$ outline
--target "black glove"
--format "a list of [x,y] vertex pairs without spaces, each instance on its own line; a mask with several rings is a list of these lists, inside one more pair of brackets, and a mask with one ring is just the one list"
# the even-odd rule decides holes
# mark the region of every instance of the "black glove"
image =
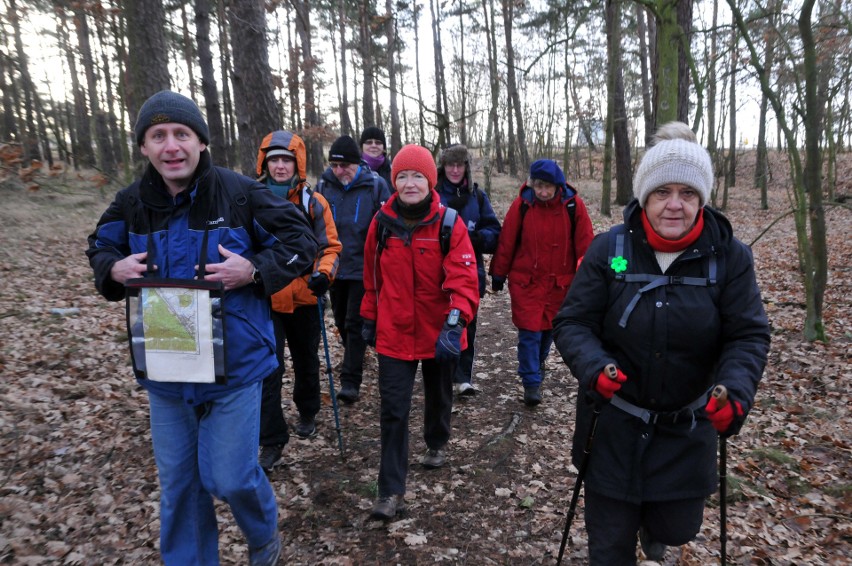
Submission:
[[371,347],[375,348],[376,344],[376,322],[369,320],[364,320],[362,324],[361,335],[363,340]]
[[467,234],[469,234],[469,238],[473,247],[475,252],[479,253],[482,247],[483,243],[483,237],[481,233],[477,231],[471,231]]
[[326,274],[319,272],[314,272],[309,279],[307,283],[308,287],[315,296],[319,297],[325,294],[328,290],[330,286],[330,280]]
[[442,364],[457,363],[460,356],[460,350],[461,334],[464,330],[464,326],[460,323],[451,326],[445,322],[439,335],[436,345],[436,353],[435,358],[438,363]]
[[492,278],[492,291],[499,292],[503,290],[506,279],[507,277],[503,276],[492,275],[491,280]]

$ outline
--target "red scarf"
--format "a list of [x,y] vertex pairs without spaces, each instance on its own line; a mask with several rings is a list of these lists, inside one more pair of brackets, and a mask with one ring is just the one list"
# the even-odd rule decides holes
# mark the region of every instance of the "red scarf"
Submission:
[[648,219],[644,208],[641,213],[642,224],[649,244],[655,251],[666,253],[672,253],[680,251],[693,244],[700,236],[704,226],[703,213],[703,206],[698,212],[696,221],[693,226],[684,236],[677,240],[669,240],[664,238],[655,232]]

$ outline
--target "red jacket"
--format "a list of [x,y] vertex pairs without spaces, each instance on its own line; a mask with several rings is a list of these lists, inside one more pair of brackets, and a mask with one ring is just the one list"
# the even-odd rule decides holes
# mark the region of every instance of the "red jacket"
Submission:
[[[439,235],[443,209],[438,194],[432,189],[432,202],[430,212],[409,232],[396,210],[397,192],[386,202],[371,222],[364,250],[364,293],[360,313],[364,319],[377,322],[376,349],[378,353],[399,359],[412,360],[434,358],[437,338],[451,308],[458,308],[465,322],[472,320],[479,306],[478,280],[475,254],[463,221],[458,217],[451,238],[449,251],[445,257],[440,248]],[[388,233],[383,249],[379,252],[378,229],[380,224],[385,227]],[[462,349],[466,348],[467,338],[463,332],[461,343]]]
[[[517,328],[532,331],[551,330],[552,320],[563,301],[576,272],[578,260],[582,258],[593,238],[592,224],[584,203],[577,193],[568,186],[563,186],[553,199],[544,203],[535,198],[532,188],[524,184],[506,214],[497,249],[490,266],[490,274],[508,278],[513,323]],[[574,242],[571,241],[571,221],[565,204],[573,198],[576,204],[575,215]],[[522,204],[527,208],[522,218]]]

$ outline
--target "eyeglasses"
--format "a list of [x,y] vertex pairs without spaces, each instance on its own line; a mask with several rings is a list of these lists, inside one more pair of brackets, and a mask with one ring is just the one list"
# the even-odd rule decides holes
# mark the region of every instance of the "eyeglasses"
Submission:
[[370,139],[369,139],[364,141],[362,145],[376,145],[383,146],[384,144],[380,140]]
[[346,169],[352,165],[354,165],[349,163],[333,162],[334,163],[329,163],[329,167],[333,170],[338,169]]

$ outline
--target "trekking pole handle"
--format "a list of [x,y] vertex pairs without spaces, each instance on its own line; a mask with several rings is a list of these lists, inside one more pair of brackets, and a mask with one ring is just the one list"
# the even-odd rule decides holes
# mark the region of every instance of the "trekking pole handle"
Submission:
[[618,376],[617,367],[612,363],[608,363],[604,368],[604,372],[610,380],[616,380]]
[[728,393],[726,388],[723,384],[719,384],[714,387],[711,396],[717,400],[717,409],[722,409],[727,405],[728,401]]

